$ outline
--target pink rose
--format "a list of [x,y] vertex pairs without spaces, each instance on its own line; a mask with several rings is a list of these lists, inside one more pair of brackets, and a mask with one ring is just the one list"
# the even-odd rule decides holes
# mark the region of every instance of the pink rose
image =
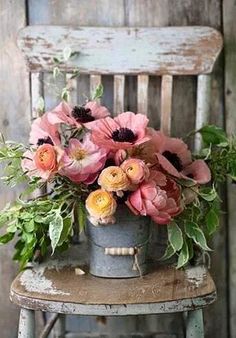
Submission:
[[180,199],[180,195],[176,201],[177,194],[175,190],[173,197],[168,196],[169,192],[166,191],[157,186],[155,182],[151,180],[151,182],[141,184],[139,188],[129,196],[127,203],[128,207],[137,215],[150,216],[155,223],[162,224],[168,224],[171,220],[173,216],[177,215],[180,211],[178,200]]

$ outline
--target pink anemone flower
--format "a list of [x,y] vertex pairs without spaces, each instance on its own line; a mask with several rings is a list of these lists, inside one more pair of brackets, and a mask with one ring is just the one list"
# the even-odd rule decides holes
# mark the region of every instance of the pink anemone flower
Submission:
[[182,140],[177,138],[173,138],[166,136],[161,132],[153,132],[152,141],[155,145],[156,150],[156,154],[159,164],[165,171],[173,176],[180,178],[181,176],[181,171],[186,167],[192,162],[191,156],[191,152],[189,151],[188,147]]
[[86,184],[90,184],[95,181],[99,173],[104,167],[107,156],[106,151],[93,143],[90,139],[90,135],[86,134],[82,142],[76,139],[70,139],[68,148],[65,151],[64,155],[62,159],[63,164],[62,168],[59,173],[67,177],[72,181],[77,183],[82,182]]
[[58,124],[63,123],[80,128],[83,124],[86,128],[90,128],[94,124],[96,120],[104,118],[110,115],[110,114],[107,108],[98,104],[96,101],[91,101],[87,102],[84,106],[74,106],[73,109],[70,105],[63,101],[58,106],[48,113],[50,122],[53,124]]
[[145,183],[142,183],[138,189],[130,195],[126,203],[131,210],[137,215],[150,216],[155,223],[162,224],[167,224],[171,221],[172,217],[179,213],[179,207],[177,201],[172,197],[168,197],[167,192],[155,184],[157,183],[153,181]]
[[29,141],[31,145],[39,146],[45,143],[47,143],[53,145],[60,145],[60,138],[58,129],[56,125],[51,124],[48,118],[48,114],[46,112],[43,116],[38,118],[33,121],[31,128],[30,137]]
[[196,160],[186,167],[185,167],[181,173],[182,173],[183,178],[191,179],[197,183],[200,184],[204,184],[208,183],[211,179],[211,173],[209,168],[204,160],[199,160],[201,159],[197,160]]
[[149,140],[150,138],[147,134],[147,125],[149,121],[145,115],[141,114],[135,114],[132,112],[126,112],[119,115],[113,119],[109,117],[97,121],[97,123],[92,126],[92,138],[93,142],[100,146],[104,147],[112,151],[120,149],[127,149],[136,145],[140,144]]

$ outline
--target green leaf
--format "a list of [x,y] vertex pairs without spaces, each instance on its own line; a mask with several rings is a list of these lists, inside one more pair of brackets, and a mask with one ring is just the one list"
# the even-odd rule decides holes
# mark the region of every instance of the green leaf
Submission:
[[34,231],[35,229],[35,223],[33,219],[29,220],[31,221],[25,222],[24,223],[24,227],[25,231],[29,233]]
[[65,241],[68,241],[70,233],[71,233],[72,227],[72,221],[71,217],[68,217],[63,220],[63,229],[61,233],[60,240],[59,238],[58,246],[62,245]]
[[58,67],[54,67],[53,70],[53,78],[56,78],[60,73],[60,69]]
[[218,196],[214,186],[212,188],[210,187],[201,188],[200,192],[199,190],[199,195],[205,200],[209,202],[211,202],[217,198],[217,196]]
[[38,111],[40,112],[44,112],[45,106],[44,98],[43,97],[39,97],[39,98],[36,105]]
[[204,250],[209,251],[211,251],[212,250],[208,247],[205,236],[203,232],[196,223],[192,222],[186,222],[185,227],[185,231],[188,237],[193,239],[196,244]]
[[70,95],[69,91],[66,87],[62,89],[61,95],[61,99],[67,102],[69,101]]
[[219,218],[216,212],[212,209],[210,209],[206,216],[206,221],[207,233],[210,235],[212,235],[217,229],[219,225]]
[[206,145],[215,144],[219,144],[227,142],[227,137],[224,130],[214,125],[206,125],[199,130],[197,131],[201,134],[203,141]]
[[169,244],[170,245],[167,245],[164,255],[159,259],[161,260],[166,260],[172,257],[176,252],[174,248]]
[[184,240],[182,248],[179,255],[177,265],[177,269],[181,268],[182,267],[187,264],[187,263],[189,260],[189,252],[188,245],[186,241],[187,240]]
[[80,232],[82,232],[84,230],[86,223],[87,217],[84,205],[82,202],[79,202],[78,205],[78,219]]
[[49,225],[49,235],[51,242],[52,250],[52,254],[53,254],[59,242],[63,228],[63,220],[62,216],[58,213],[56,213],[54,218],[52,220]]
[[104,88],[103,90],[103,85],[101,84],[99,84],[96,88],[92,96],[92,100],[95,100],[101,98],[103,96]]
[[17,231],[17,227],[16,222],[14,222],[10,224],[7,228],[7,232],[10,233],[15,233]]
[[67,46],[67,48],[66,46],[63,50],[63,55],[64,61],[68,61],[70,59],[72,52],[71,48]]
[[174,222],[172,222],[167,226],[168,234],[168,239],[170,244],[173,248],[175,251],[179,251],[182,248],[183,244],[183,239],[182,232],[178,225]]
[[14,237],[14,233],[8,232],[10,233],[7,233],[0,237],[0,244],[5,244],[11,241]]
[[54,63],[59,64],[61,63],[61,60],[57,57],[53,57],[52,59]]

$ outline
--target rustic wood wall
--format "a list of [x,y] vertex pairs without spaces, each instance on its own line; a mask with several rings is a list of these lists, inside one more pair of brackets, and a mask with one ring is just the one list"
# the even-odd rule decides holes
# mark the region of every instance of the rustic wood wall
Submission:
[[[7,0],[0,0],[0,39],[1,43],[0,65],[1,83],[0,100],[1,104],[0,115],[0,128],[8,138],[25,141],[29,127],[30,108],[28,75],[24,63],[15,43],[17,31],[27,23],[31,25],[42,24],[100,26],[146,26],[205,25],[213,27],[223,32],[225,40],[225,53],[221,55],[216,66],[212,80],[211,121],[222,126],[226,122],[228,131],[236,131],[236,121],[234,109],[236,101],[235,91],[236,81],[235,65],[236,59],[236,26],[234,22],[236,15],[236,5],[234,0],[177,0],[57,0]],[[214,241],[215,252],[212,258],[212,272],[218,288],[218,301],[205,311],[205,319],[206,337],[215,337],[219,338],[236,337],[236,254],[234,238],[235,230],[234,224],[236,193],[236,186],[228,188],[228,208],[230,212],[229,218],[222,219],[222,226]],[[98,322],[93,318],[81,318],[76,321],[69,318],[68,323],[70,328],[86,331],[108,332],[112,338],[112,332],[151,331],[163,332],[159,337],[182,337],[182,327],[179,315],[175,316],[166,316],[161,320],[156,316],[133,318],[108,319],[105,325]],[[192,77],[176,77],[174,83],[174,93],[172,127],[172,134],[180,136],[194,127],[196,95],[196,79]],[[0,249],[0,269],[1,274],[0,287],[5,291],[0,293],[0,326],[2,338],[13,338],[16,334],[16,320],[17,312],[8,300],[9,285],[15,271],[15,265],[10,261],[12,247],[5,247]],[[159,120],[158,109],[160,101],[160,79],[153,77],[150,84],[149,116],[154,127],[159,127]],[[126,83],[126,107],[131,110],[136,108],[136,80],[131,76]],[[108,106],[112,107],[112,80],[109,76],[103,79],[106,92],[104,100]],[[82,98],[82,94],[88,94],[89,88],[88,77],[84,76],[79,80],[78,91],[78,99]],[[10,199],[14,197],[14,193],[1,187],[0,206]],[[45,87],[46,104],[49,107],[55,103],[49,88]],[[45,78],[46,82],[50,81],[52,75],[48,74]]]

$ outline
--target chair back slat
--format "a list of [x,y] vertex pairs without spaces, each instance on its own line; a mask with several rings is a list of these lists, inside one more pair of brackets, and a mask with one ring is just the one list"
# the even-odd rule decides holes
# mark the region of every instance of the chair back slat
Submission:
[[77,79],[75,78],[73,78],[73,73],[66,73],[66,78],[67,86],[69,90],[69,97],[68,99],[69,103],[73,104],[77,104]]
[[113,110],[114,116],[115,116],[124,111],[124,102],[125,84],[125,76],[123,75],[115,75],[114,78],[114,99]]
[[[210,108],[210,103],[211,81],[211,77],[208,75],[200,75],[198,76],[197,87],[197,98],[196,111],[196,115],[195,126],[196,130],[200,129],[203,125],[209,122]],[[202,144],[201,135],[196,133],[195,138],[195,150],[198,151],[201,149]]]
[[211,72],[216,59],[222,47],[222,39],[221,34],[212,28],[199,26],[191,27],[151,27],[143,28],[121,27],[77,27],[55,26],[29,26],[20,31],[18,38],[18,45],[25,55],[28,61],[31,71],[52,71],[54,66],[53,57],[58,55],[62,55],[64,48],[70,46],[73,52],[77,52],[77,55],[66,62],[58,64],[58,67],[67,71],[72,71],[75,67],[79,68],[81,73],[107,74],[145,74],[160,75],[171,74],[175,75],[200,74],[206,74]]
[[[101,75],[90,75],[90,96],[92,97],[93,94],[95,90],[101,83]],[[97,99],[98,102],[100,102],[100,99]]]
[[150,76],[146,75],[141,74],[143,75],[138,75],[137,80],[137,111],[138,113],[147,114],[148,112],[148,91],[149,77]]
[[43,75],[44,74],[36,72],[38,73],[31,73],[31,116],[32,119],[35,119],[40,116],[39,110],[38,107],[40,97],[44,96],[43,95]]
[[170,135],[171,131],[171,119],[172,99],[173,80],[173,76],[169,75],[165,75],[162,77],[161,86],[161,123],[160,127],[161,131],[167,135]]

